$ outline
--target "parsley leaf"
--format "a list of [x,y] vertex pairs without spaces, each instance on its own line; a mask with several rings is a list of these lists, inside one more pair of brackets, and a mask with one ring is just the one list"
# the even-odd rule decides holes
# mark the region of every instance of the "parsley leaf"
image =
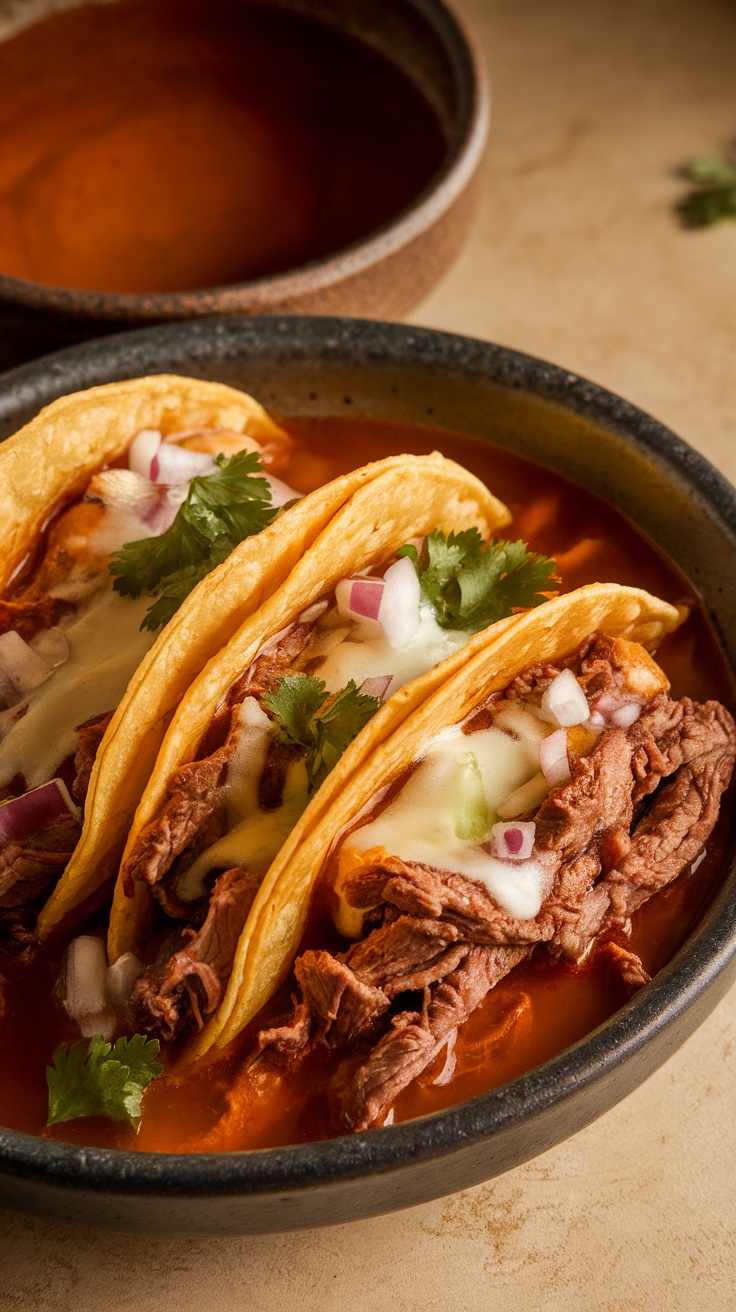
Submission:
[[686,227],[696,228],[710,226],[722,219],[736,218],[736,158],[705,157],[691,162],[682,171],[684,176],[697,186],[676,206]]
[[294,673],[280,680],[275,691],[264,696],[263,705],[271,712],[285,737],[305,749],[305,762],[310,794],[321,784],[351,742],[381,706],[380,699],[360,693],[352,679],[344,689],[333,695],[328,693],[325,683],[314,676]]
[[421,563],[415,546],[408,544],[399,550],[398,555],[410,558],[415,565],[424,600],[430,604],[440,627],[477,632],[510,615],[517,609],[533,607],[546,599],[546,594],[555,589],[555,561],[530,552],[524,542],[491,541],[486,548],[478,530],[473,528],[457,534],[451,533],[446,537],[437,529],[427,537]]
[[128,543],[119,551],[112,553],[109,570],[115,576],[114,589],[123,595],[137,597],[144,592],[159,592],[159,598],[149,609],[141,626],[152,631],[168,621],[197,583],[226,558],[240,542],[264,529],[276,515],[278,509],[272,505],[270,485],[262,475],[262,467],[258,453],[240,452],[229,458],[219,455],[214,459],[217,467],[213,474],[192,478],[186,498],[169,529],[159,536]]
[[46,1068],[49,1097],[48,1125],[91,1116],[103,1116],[113,1120],[124,1121],[135,1127],[141,1114],[141,1101],[144,1090],[162,1071],[163,1067],[156,1059],[159,1049],[159,1041],[137,1034],[130,1039],[120,1038],[112,1045],[99,1036],[92,1038],[85,1053],[84,1041],[79,1041],[69,1048],[63,1043],[53,1053],[53,1065]]

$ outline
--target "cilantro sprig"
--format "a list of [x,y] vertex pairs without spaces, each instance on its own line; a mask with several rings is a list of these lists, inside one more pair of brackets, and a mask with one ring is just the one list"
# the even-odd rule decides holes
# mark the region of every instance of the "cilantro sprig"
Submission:
[[684,177],[696,186],[679,203],[677,207],[685,226],[693,228],[708,227],[723,219],[736,218],[736,158],[705,157],[690,162],[682,171]]
[[314,676],[295,674],[281,678],[275,691],[264,696],[263,703],[273,716],[287,740],[304,748],[309,793],[319,786],[352,741],[381,706],[380,699],[359,692],[353,679],[335,695],[329,694],[323,681]]
[[45,1068],[49,1092],[48,1126],[89,1116],[101,1116],[136,1126],[141,1114],[141,1102],[144,1089],[163,1071],[163,1067],[156,1059],[159,1049],[159,1041],[137,1034],[128,1039],[120,1038],[112,1045],[100,1036],[92,1038],[87,1047],[82,1040],[68,1047],[62,1043],[52,1055],[53,1065]]
[[231,457],[217,456],[213,473],[192,479],[186,497],[169,529],[161,535],[128,543],[119,551],[112,553],[109,570],[115,576],[114,589],[124,595],[136,598],[145,592],[160,594],[147,612],[141,626],[152,631],[167,623],[198,582],[225,559],[240,542],[264,529],[278,512],[271,502],[271,490],[257,453],[240,452]]
[[552,560],[528,551],[525,542],[495,541],[485,546],[478,529],[472,528],[463,532],[446,536],[437,530],[427,536],[420,560],[416,547],[411,544],[403,546],[397,554],[412,559],[418,576],[423,599],[430,604],[440,627],[478,632],[521,608],[530,608],[545,600],[548,593],[556,589],[556,563]]

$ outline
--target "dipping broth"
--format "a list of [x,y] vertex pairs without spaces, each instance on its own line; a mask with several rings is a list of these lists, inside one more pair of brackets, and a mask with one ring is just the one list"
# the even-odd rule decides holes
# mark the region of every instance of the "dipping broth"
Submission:
[[[220,1151],[283,1145],[328,1137],[336,1132],[329,1122],[326,1093],[337,1062],[328,1051],[312,1053],[297,1071],[269,1077],[267,1097],[259,1097],[258,1067],[250,1068],[254,1036],[265,1025],[282,1023],[289,1015],[292,978],[220,1060],[178,1073],[171,1069],[151,1085],[144,1098],[142,1119],[137,1133],[123,1125],[89,1118],[46,1129],[47,1091],[44,1070],[56,1045],[77,1040],[78,1032],[51,997],[63,952],[46,948],[31,966],[3,961],[5,1005],[0,1014],[0,1045],[4,1073],[0,1088],[0,1123],[15,1129],[80,1144],[152,1151]],[[282,477],[304,492],[349,469],[400,450],[421,454],[438,448],[479,475],[509,505],[514,517],[503,536],[524,538],[533,550],[557,558],[563,592],[600,579],[643,587],[671,602],[686,601],[693,608],[686,623],[662,642],[656,658],[671,679],[673,697],[717,698],[733,706],[732,682],[704,614],[687,581],[644,535],[611,507],[563,477],[494,446],[427,428],[349,419],[287,420],[295,444]],[[443,1057],[400,1095],[393,1108],[396,1123],[483,1093],[532,1068],[581,1038],[613,1014],[630,996],[618,972],[595,954],[578,965],[535,955],[494,987],[457,1035],[455,1076],[445,1085],[435,1083]],[[661,968],[685,940],[718,886],[732,826],[725,806],[696,875],[683,875],[635,912],[631,945],[651,975]],[[326,902],[316,897],[303,945],[339,950],[340,940],[330,921]]]
[[38,23],[0,44],[0,273],[58,287],[112,293],[164,293],[217,287],[288,271],[350,245],[387,222],[418,196],[441,164],[447,146],[436,114],[410,80],[373,49],[315,21],[280,9],[232,0],[121,0],[117,3],[90,3]]

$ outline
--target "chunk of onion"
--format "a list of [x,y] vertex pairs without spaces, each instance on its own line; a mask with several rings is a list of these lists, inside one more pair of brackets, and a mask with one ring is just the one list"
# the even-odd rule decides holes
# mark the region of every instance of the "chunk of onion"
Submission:
[[49,678],[53,670],[53,666],[46,662],[38,652],[34,651],[16,631],[10,630],[0,636],[0,674],[16,693],[24,693],[32,690]]
[[518,816],[534,811],[540,806],[547,796],[549,791],[549,785],[541,770],[526,783],[522,785],[495,807],[496,813],[502,820],[510,820]]
[[493,855],[502,860],[525,861],[531,857],[533,851],[536,829],[535,823],[531,821],[523,822],[518,821],[509,823],[504,822],[495,824],[491,830],[491,843]]
[[611,720],[615,726],[626,729],[632,726],[639,717],[641,713],[641,705],[636,702],[627,702],[618,707],[611,715]]
[[57,626],[41,631],[32,638],[30,645],[33,650],[48,667],[50,672],[58,668],[68,660],[69,654],[69,645],[65,634]]
[[387,569],[384,578],[385,589],[381,600],[377,618],[391,646],[398,648],[406,646],[417,633],[420,621],[419,609],[420,595],[420,584],[413,564],[409,558],[403,557]]
[[128,1003],[134,984],[143,972],[144,968],[143,964],[132,952],[128,951],[117,958],[115,962],[110,965],[106,973],[106,988],[111,1003],[118,1014],[122,1015]]
[[298,492],[281,480],[270,474],[265,475],[271,491],[272,504],[278,507],[282,506],[293,500],[301,498],[302,494]]
[[370,696],[382,700],[384,699],[393,680],[394,676],[390,674],[383,676],[374,676],[365,679],[361,685],[359,691],[363,695]]
[[63,781],[58,778],[0,805],[0,842],[18,841],[32,836],[64,815],[71,815],[75,820],[79,820],[79,810],[73,802]]
[[174,484],[188,483],[194,477],[211,474],[216,467],[214,459],[209,455],[178,446],[173,442],[162,441],[151,463],[150,476],[153,483]]
[[76,1022],[83,1036],[89,1038],[100,1035],[107,1039],[111,1038],[117,1026],[116,1016],[111,1006],[107,990],[107,961],[103,939],[88,935],[82,935],[71,941],[65,957],[65,991],[64,1006],[70,1018]]
[[569,727],[583,723],[589,718],[590,710],[586,696],[576,677],[570,669],[565,669],[554,679],[543,695],[542,700],[542,709],[562,727]]
[[131,471],[149,480],[152,478],[151,469],[152,463],[157,454],[162,442],[162,436],[160,431],[152,429],[144,429],[139,431],[133,439],[128,452],[128,466]]
[[385,587],[384,580],[375,578],[341,580],[336,586],[336,599],[339,612],[347,618],[368,619],[377,621]]
[[542,771],[547,781],[552,787],[556,787],[570,780],[570,771],[567,748],[567,735],[565,729],[560,728],[541,741],[539,748],[539,760]]

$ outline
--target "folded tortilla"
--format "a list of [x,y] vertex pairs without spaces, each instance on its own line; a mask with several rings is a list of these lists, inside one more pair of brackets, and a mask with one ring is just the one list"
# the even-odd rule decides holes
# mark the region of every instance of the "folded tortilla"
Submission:
[[[476,524],[489,533],[509,520],[509,512],[478,479],[435,452],[428,457],[394,456],[348,473],[294,503],[259,534],[243,542],[193,590],[141,662],[105,734],[90,779],[82,836],[59,884],[41,913],[36,931],[42,939],[91,898],[115,874],[134,813],[176,707],[207,664],[249,620],[290,575],[296,572],[303,557],[310,559],[305,576],[313,578],[310,548],[347,502],[353,509],[341,519],[342,532],[383,541],[386,526],[395,522],[391,500],[400,485],[407,499],[426,500],[432,524],[443,501],[463,526]],[[160,789],[161,774],[191,739],[191,725],[210,718],[207,710],[199,718],[182,715],[167,742],[146,795],[142,817]],[[111,944],[128,943],[131,935],[122,927],[145,916],[149,901],[144,888],[132,904],[117,891],[111,929]],[[187,707],[197,702],[212,685],[205,680],[187,700]],[[261,635],[268,620],[257,619],[252,632]],[[143,821],[136,818],[133,837]],[[384,518],[383,534],[377,521]]]
[[[382,791],[404,776],[442,729],[457,724],[490,695],[507,687],[522,671],[540,664],[558,662],[581,648],[594,635],[628,639],[650,651],[682,621],[682,611],[637,588],[601,583],[589,585],[514,617],[476,636],[453,658],[403,690],[404,697],[388,703],[380,733],[374,719],[356,760],[344,758],[322,786],[316,805],[283,846],[257,893],[241,936],[228,987],[218,1011],[189,1045],[183,1060],[203,1056],[214,1044],[220,1049],[234,1039],[270,999],[291,968],[305,928],[312,892],[336,839],[352,826]],[[650,686],[654,663],[643,661],[641,677]]]
[[[154,901],[148,883],[136,877],[133,897],[126,890],[147,830],[166,806],[170,779],[180,768],[195,760],[222,700],[268,644],[272,643],[323,597],[330,595],[343,579],[389,562],[402,545],[435,529],[448,533],[476,527],[486,539],[508,520],[508,511],[468,472],[436,455],[407,458],[373,467],[374,477],[355,491],[335,513],[277,591],[239,629],[190,687],[173,717],[131,829],[113,899],[108,940],[108,957],[112,963],[128,952],[139,954],[146,941]],[[374,748],[438,685],[439,677],[434,671],[404,684],[382,706],[352,742],[295,823],[289,848],[308,834],[325,809]],[[468,644],[441,664],[446,673],[463,665]]]

